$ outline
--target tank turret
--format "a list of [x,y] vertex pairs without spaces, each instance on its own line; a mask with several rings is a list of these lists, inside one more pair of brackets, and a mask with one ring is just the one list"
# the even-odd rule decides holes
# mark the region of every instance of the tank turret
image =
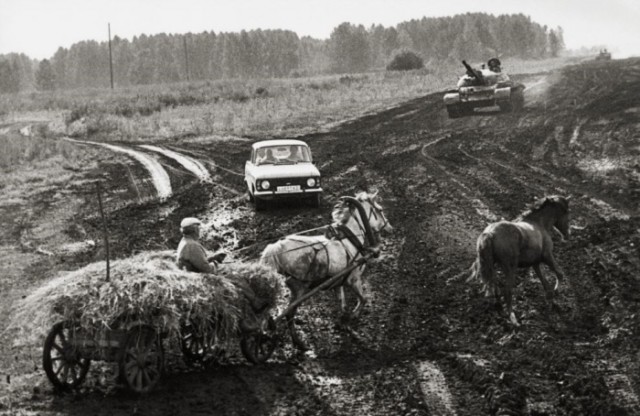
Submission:
[[477,83],[481,85],[485,83],[483,75],[481,71],[478,71],[473,68],[464,60],[462,62],[467,71],[467,73],[469,76],[474,78],[477,82]]
[[460,78],[455,89],[451,89],[445,93],[443,100],[450,118],[454,118],[473,113],[476,108],[497,107],[503,112],[520,111],[524,105],[524,96],[523,92],[525,88],[521,83],[513,82],[506,73],[502,72],[501,63],[497,58],[491,58],[488,63],[488,69],[483,65],[482,69],[475,69],[463,59],[462,63],[467,73]]

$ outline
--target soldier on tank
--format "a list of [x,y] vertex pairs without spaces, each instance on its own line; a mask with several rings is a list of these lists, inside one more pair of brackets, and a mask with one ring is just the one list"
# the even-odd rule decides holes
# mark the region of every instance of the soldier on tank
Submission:
[[499,73],[501,72],[501,63],[499,59],[497,58],[491,58],[488,62],[487,64],[490,70],[494,72]]

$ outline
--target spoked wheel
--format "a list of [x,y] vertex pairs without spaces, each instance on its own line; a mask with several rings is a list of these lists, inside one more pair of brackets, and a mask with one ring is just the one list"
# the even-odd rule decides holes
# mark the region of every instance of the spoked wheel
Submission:
[[253,331],[243,334],[240,345],[242,353],[249,362],[256,364],[260,364],[265,362],[270,358],[274,351],[277,344],[276,322],[270,317],[269,317],[261,322],[261,327],[259,330]]
[[43,349],[43,367],[48,378],[57,389],[66,390],[78,387],[85,380],[90,364],[90,359],[82,358],[76,347],[72,344],[71,340],[78,328],[78,326],[68,322],[61,322],[54,325],[50,331],[45,341]]
[[181,349],[183,353],[183,357],[186,364],[190,366],[201,365],[214,361],[224,354],[224,350],[217,346],[216,347],[214,340],[208,339],[199,333],[196,327],[191,323],[184,325],[181,329]]
[[131,390],[137,393],[145,393],[151,391],[156,385],[161,377],[164,365],[164,354],[160,337],[151,327],[145,326],[137,326],[130,329],[127,334],[126,339],[122,347],[122,353],[119,363],[120,376]]

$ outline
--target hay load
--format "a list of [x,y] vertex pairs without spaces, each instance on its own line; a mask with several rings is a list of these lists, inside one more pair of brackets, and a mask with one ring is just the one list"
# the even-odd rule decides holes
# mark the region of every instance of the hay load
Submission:
[[237,334],[244,319],[250,319],[251,307],[245,292],[251,290],[265,305],[266,310],[274,307],[281,296],[283,287],[280,276],[268,268],[258,264],[225,264],[217,275],[192,273],[180,270],[175,264],[173,252],[147,252],[132,257],[112,262],[110,282],[105,281],[105,262],[92,263],[81,269],[53,279],[24,299],[18,307],[11,326],[24,330],[28,339],[45,334],[54,323],[64,320],[76,321],[83,330],[96,333],[101,330],[125,326],[130,322],[136,321],[153,326],[159,333],[178,334],[185,321],[197,322],[203,334],[210,335],[222,341],[228,340]]

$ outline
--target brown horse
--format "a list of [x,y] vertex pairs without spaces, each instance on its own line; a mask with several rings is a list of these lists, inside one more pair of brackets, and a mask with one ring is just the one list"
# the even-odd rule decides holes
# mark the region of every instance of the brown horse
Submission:
[[[286,283],[291,292],[291,303],[329,278],[343,271],[364,255],[367,249],[377,247],[379,240],[378,234],[382,231],[392,231],[392,227],[387,220],[377,200],[377,193],[373,194],[362,192],[353,197],[342,197],[332,212],[333,223],[330,229],[337,231],[334,236],[307,236],[293,235],[285,237],[265,248],[261,256],[261,262],[271,266],[287,278]],[[363,290],[363,273],[365,268],[364,264],[356,268],[341,281],[338,286],[342,310],[345,314],[346,308],[343,286],[351,288],[357,296],[357,303],[350,316],[357,316],[366,302]],[[307,348],[295,332],[294,323],[295,308],[287,317],[289,328],[294,344],[303,350]]]
[[[559,281],[564,279],[564,275],[554,258],[552,235],[555,227],[565,238],[569,238],[569,198],[558,196],[549,196],[536,201],[532,208],[524,213],[515,221],[502,221],[490,224],[482,233],[477,240],[477,258],[471,268],[471,279],[481,277],[488,291],[496,296],[497,300],[500,292],[504,298],[509,319],[515,326],[519,325],[512,308],[512,289],[515,283],[515,276],[518,267],[527,268],[532,266],[543,286],[545,291],[547,302],[553,303],[553,292],[558,290]],[[543,276],[540,267],[541,262],[545,264],[556,274],[556,282],[553,290]],[[494,267],[496,263],[500,264],[505,276],[501,291],[494,275]]]

